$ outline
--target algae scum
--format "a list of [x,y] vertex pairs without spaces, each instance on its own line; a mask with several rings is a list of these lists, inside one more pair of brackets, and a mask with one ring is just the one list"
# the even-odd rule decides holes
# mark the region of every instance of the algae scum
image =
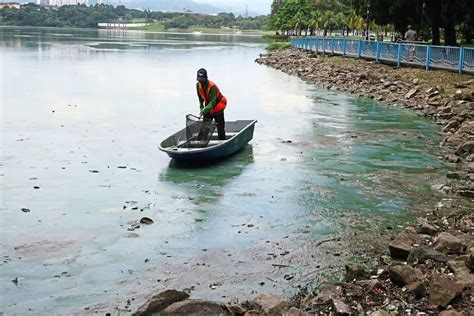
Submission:
[[[132,309],[148,295],[168,288],[187,289],[193,297],[224,301],[233,296],[249,298],[260,292],[295,293],[297,287],[340,271],[340,262],[350,256],[347,239],[335,239],[322,245],[319,241],[404,223],[416,212],[434,204],[437,198],[430,185],[440,181],[450,167],[438,161],[439,129],[430,120],[367,100],[316,88],[280,72],[255,64],[253,59],[265,50],[258,37],[223,35],[200,35],[60,30],[26,28],[0,28],[0,48],[2,59],[2,155],[1,170],[2,190],[0,232],[1,254],[1,312],[70,312],[88,310]],[[244,150],[224,161],[201,168],[178,165],[156,149],[160,141],[184,126],[184,115],[197,112],[198,106],[194,83],[196,70],[204,66],[229,100],[226,119],[258,119],[254,140]],[[152,219],[151,226],[139,222],[143,216]]]

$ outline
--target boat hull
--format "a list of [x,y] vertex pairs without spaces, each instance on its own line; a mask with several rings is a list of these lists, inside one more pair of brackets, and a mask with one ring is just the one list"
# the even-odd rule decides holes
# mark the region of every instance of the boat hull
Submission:
[[[244,121],[249,123],[244,128],[239,131],[234,131],[237,133],[230,138],[216,145],[203,148],[176,148],[176,146],[169,146],[169,139],[173,136],[162,142],[159,148],[162,151],[167,153],[170,158],[180,161],[192,162],[197,161],[207,161],[221,159],[231,155],[235,153],[241,149],[252,140],[256,121]],[[239,121],[234,122],[226,122],[226,126],[239,123]]]

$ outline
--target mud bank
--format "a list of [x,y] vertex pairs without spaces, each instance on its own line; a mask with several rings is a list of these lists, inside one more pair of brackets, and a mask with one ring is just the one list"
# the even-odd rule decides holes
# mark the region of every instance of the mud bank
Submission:
[[[442,144],[452,152],[442,158],[458,165],[458,170],[447,175],[452,182],[435,188],[447,193],[436,206],[427,210],[412,226],[407,226],[399,233],[394,233],[382,253],[372,258],[352,261],[346,264],[344,280],[340,282],[327,282],[317,285],[315,289],[304,288],[294,297],[287,299],[271,294],[262,294],[249,301],[242,302],[235,298],[226,303],[190,299],[187,293],[173,290],[157,293],[140,307],[135,315],[149,315],[155,313],[166,315],[193,314],[204,315],[420,315],[471,315],[474,308],[474,217],[472,213],[474,186],[474,126],[472,119],[474,112],[474,77],[439,71],[426,72],[418,69],[398,69],[361,60],[344,59],[337,57],[323,57],[310,53],[289,49],[263,56],[256,62],[276,68],[328,89],[344,91],[403,107],[409,108],[421,115],[433,117],[438,124],[442,124],[445,137]],[[361,252],[369,246],[360,243]],[[464,197],[454,199],[454,194]]]

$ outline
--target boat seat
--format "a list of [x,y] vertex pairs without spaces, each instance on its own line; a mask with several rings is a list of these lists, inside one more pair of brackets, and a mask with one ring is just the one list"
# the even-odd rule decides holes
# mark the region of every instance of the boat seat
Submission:
[[219,144],[223,142],[222,140],[210,140],[207,146],[208,147],[214,146]]
[[[226,132],[226,138],[228,139],[238,134],[238,132]],[[215,132],[214,131],[213,136],[217,136],[218,134],[219,133]]]

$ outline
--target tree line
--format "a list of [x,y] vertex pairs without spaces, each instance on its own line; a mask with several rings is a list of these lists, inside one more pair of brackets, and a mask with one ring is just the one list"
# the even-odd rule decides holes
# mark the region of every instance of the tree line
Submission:
[[267,28],[268,16],[251,17],[245,18],[240,16],[236,17],[231,13],[221,13],[217,15],[207,15],[191,13],[155,12],[147,10],[143,11],[133,9],[129,9],[122,5],[116,6],[102,4],[98,4],[93,6],[80,5],[55,7],[44,7],[33,4],[25,4],[21,9],[7,8],[0,10],[0,25],[29,26],[58,27],[97,28],[99,22],[107,22],[120,20],[125,21],[135,21],[139,19],[150,24],[157,23],[164,25],[165,29],[172,28],[181,28],[185,29],[190,27],[221,28],[225,27],[232,28],[237,28],[243,30],[263,30]]
[[470,0],[338,0],[273,0],[272,9],[269,21],[271,28],[289,35],[315,34],[320,33],[324,35],[330,34],[336,29],[341,35],[362,34],[368,29],[375,32],[395,32],[403,35],[409,24],[417,31],[420,40],[430,41],[436,45],[440,44],[443,38],[446,45],[457,45],[457,40],[460,39],[467,44],[471,44],[474,28],[474,1]]

